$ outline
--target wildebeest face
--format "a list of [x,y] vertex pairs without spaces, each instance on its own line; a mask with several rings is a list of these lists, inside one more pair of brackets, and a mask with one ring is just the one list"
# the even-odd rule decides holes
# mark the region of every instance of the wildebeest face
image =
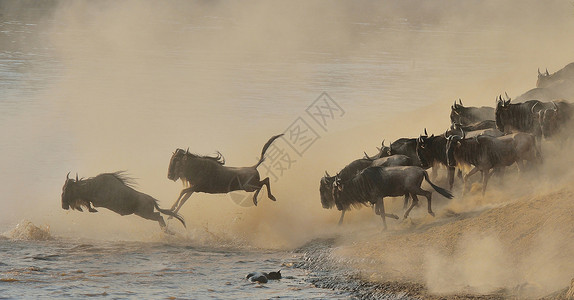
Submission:
[[184,158],[185,152],[183,149],[177,149],[173,154],[170,160],[170,163],[168,169],[168,176],[167,174],[168,179],[175,181],[180,178],[179,177],[180,173],[181,175],[182,163]]
[[555,134],[558,128],[559,118],[557,110],[553,109],[548,109],[539,111],[539,118],[542,132],[545,138],[548,138]]
[[451,136],[447,138],[446,148],[447,164],[447,165],[451,167],[455,167],[456,166],[456,162],[454,156],[454,148],[461,144],[460,143],[461,137],[459,136]]
[[79,181],[76,175],[76,180],[68,178],[69,172],[62,190],[62,201],[61,199],[63,209],[68,210],[70,207],[77,210],[82,211],[81,206],[79,203],[81,199],[80,198],[77,190],[79,186]]
[[330,177],[326,172],[326,176],[323,177],[320,182],[320,191],[321,201],[323,208],[328,209],[334,206],[335,202],[333,198],[333,186],[335,179],[335,177]]
[[421,136],[417,139],[417,143],[416,152],[419,159],[423,168],[428,168],[433,159],[432,154],[430,150],[433,135],[430,138],[426,136]]

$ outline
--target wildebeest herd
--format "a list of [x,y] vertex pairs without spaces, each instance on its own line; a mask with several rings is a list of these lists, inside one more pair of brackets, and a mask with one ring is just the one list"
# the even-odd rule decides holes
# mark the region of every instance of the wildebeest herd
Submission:
[[[572,104],[563,99],[574,99],[574,62],[553,74],[538,71],[537,87],[515,98],[514,103],[506,93],[497,97],[495,107],[465,107],[460,99],[451,106],[450,125],[444,133],[429,135],[426,130],[416,138],[399,138],[386,147],[384,139],[378,153],[372,157],[364,152],[364,157],[354,160],[332,177],[326,172],[320,180],[320,197],[323,208],[337,207],[341,213],[339,224],[343,222],[345,212],[353,207],[373,205],[375,213],[381,216],[386,229],[385,216],[398,219],[398,215],[386,213],[382,198],[404,196],[404,219],[418,203],[418,194],[427,198],[427,212],[434,216],[431,205],[432,192],[422,189],[421,185],[424,179],[437,192],[447,198],[454,198],[451,192],[432,183],[426,170],[432,168],[432,178],[436,178],[437,171],[442,165],[447,171],[447,180],[450,190],[454,187],[457,172],[462,181],[462,192],[468,190],[469,177],[478,172],[482,173],[482,193],[484,196],[490,176],[497,173],[502,181],[505,168],[516,163],[520,172],[530,169],[536,170],[543,161],[541,140],[556,141],[561,144],[570,137],[574,108]],[[214,194],[241,190],[254,193],[252,202],[257,206],[257,197],[262,188],[266,185],[268,198],[276,200],[271,192],[269,178],[261,179],[257,167],[264,161],[266,152],[272,143],[283,135],[279,134],[270,138],[263,147],[259,161],[251,167],[228,167],[222,154],[218,152],[216,156],[202,156],[177,148],[170,159],[167,178],[174,181],[181,180],[184,187],[171,209],[161,209],[153,197],[137,191],[131,186],[130,179],[121,172],[101,174],[89,179],[70,179],[68,175],[62,191],[62,208],[82,211],[82,205],[92,212],[98,212],[94,207],[105,207],[121,215],[135,214],[144,218],[157,221],[162,229],[166,230],[166,225],[160,213],[176,218],[185,225],[184,220],[178,213],[182,206],[193,193],[200,192]]]

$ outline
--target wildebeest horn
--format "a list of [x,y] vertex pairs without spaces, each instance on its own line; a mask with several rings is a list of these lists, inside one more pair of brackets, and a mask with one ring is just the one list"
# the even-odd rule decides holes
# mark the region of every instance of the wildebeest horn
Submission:
[[189,154],[189,146],[186,151],[186,154]]
[[384,142],[385,142],[384,138],[381,144],[383,148],[385,147]]
[[553,101],[552,100],[553,107],[554,105],[554,110],[555,112],[558,111],[558,108],[555,102]]
[[369,159],[369,157],[367,153],[365,152],[367,151],[364,151],[365,159]]
[[78,180],[78,174],[76,172],[76,183]]
[[466,134],[462,128],[461,129],[462,135],[462,139],[465,139]]
[[507,100],[511,100],[511,99],[508,95],[506,91],[505,90],[505,95]]
[[547,67],[546,70],[546,76],[549,76],[549,73]]
[[325,171],[325,175],[328,177],[332,177],[327,173],[329,172]]
[[460,106],[463,106],[463,104],[460,98],[459,99]]
[[66,180],[70,179],[69,178],[69,175],[71,172],[71,171],[67,173]]
[[426,128],[424,128],[424,129],[425,136],[429,136],[428,135]]
[[542,76],[542,75],[539,68],[538,69],[538,75],[539,77]]
[[534,109],[538,103],[538,102],[534,104],[531,109],[531,113],[534,114],[534,112],[535,114]]

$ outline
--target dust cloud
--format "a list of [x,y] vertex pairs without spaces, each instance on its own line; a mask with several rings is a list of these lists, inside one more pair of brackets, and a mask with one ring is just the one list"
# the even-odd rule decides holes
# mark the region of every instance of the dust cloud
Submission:
[[[48,125],[54,116],[61,121],[50,129],[59,132],[67,142],[64,153],[67,159],[45,168],[44,190],[15,194],[10,199],[33,199],[10,205],[16,221],[25,217],[49,226],[53,235],[110,239],[161,239],[157,224],[134,216],[120,217],[101,208],[98,214],[61,211],[59,203],[60,189],[68,170],[85,177],[125,169],[139,182],[138,189],[159,199],[162,207],[170,207],[182,186],[166,179],[168,160],[177,147],[201,154],[223,152],[229,166],[253,166],[266,139],[286,129],[322,91],[327,91],[346,111],[345,118],[335,120],[316,143],[270,186],[278,202],[270,201],[263,190],[257,207],[240,207],[225,195],[194,194],[181,211],[189,226],[187,231],[174,221],[168,225],[185,239],[215,239],[254,247],[291,249],[319,236],[342,235],[338,253],[345,261],[377,261],[358,265],[375,280],[407,279],[425,283],[433,293],[452,293],[470,290],[479,294],[526,284],[540,294],[565,285],[571,279],[573,267],[566,260],[572,254],[570,210],[572,176],[564,152],[547,142],[548,158],[538,175],[522,180],[510,169],[503,185],[493,181],[485,199],[474,193],[450,202],[435,196],[436,219],[425,214],[423,209],[415,208],[411,219],[391,225],[388,233],[380,233],[379,219],[368,209],[347,213],[345,229],[335,227],[340,213],[321,209],[318,192],[319,181],[325,170],[333,174],[366,151],[372,154],[384,138],[389,143],[400,137],[416,137],[425,129],[439,135],[448,127],[450,104],[460,97],[466,106],[493,106],[495,98],[506,91],[512,98],[534,87],[538,67],[555,71],[572,61],[574,10],[568,1],[435,1],[359,1],[347,2],[307,1],[57,1],[41,21],[41,31],[63,68],[61,77],[42,94],[53,115],[28,118]],[[386,200],[390,211],[400,211],[402,200]],[[42,133],[28,126],[20,132]],[[437,182],[444,185],[442,172]]]

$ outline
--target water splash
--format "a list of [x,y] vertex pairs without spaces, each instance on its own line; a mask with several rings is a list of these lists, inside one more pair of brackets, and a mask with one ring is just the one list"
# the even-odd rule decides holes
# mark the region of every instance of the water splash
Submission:
[[49,225],[44,225],[40,227],[36,226],[31,221],[23,220],[17,224],[14,229],[2,234],[4,237],[15,240],[34,240],[38,241],[45,240],[52,240],[53,238],[50,233],[50,229]]

